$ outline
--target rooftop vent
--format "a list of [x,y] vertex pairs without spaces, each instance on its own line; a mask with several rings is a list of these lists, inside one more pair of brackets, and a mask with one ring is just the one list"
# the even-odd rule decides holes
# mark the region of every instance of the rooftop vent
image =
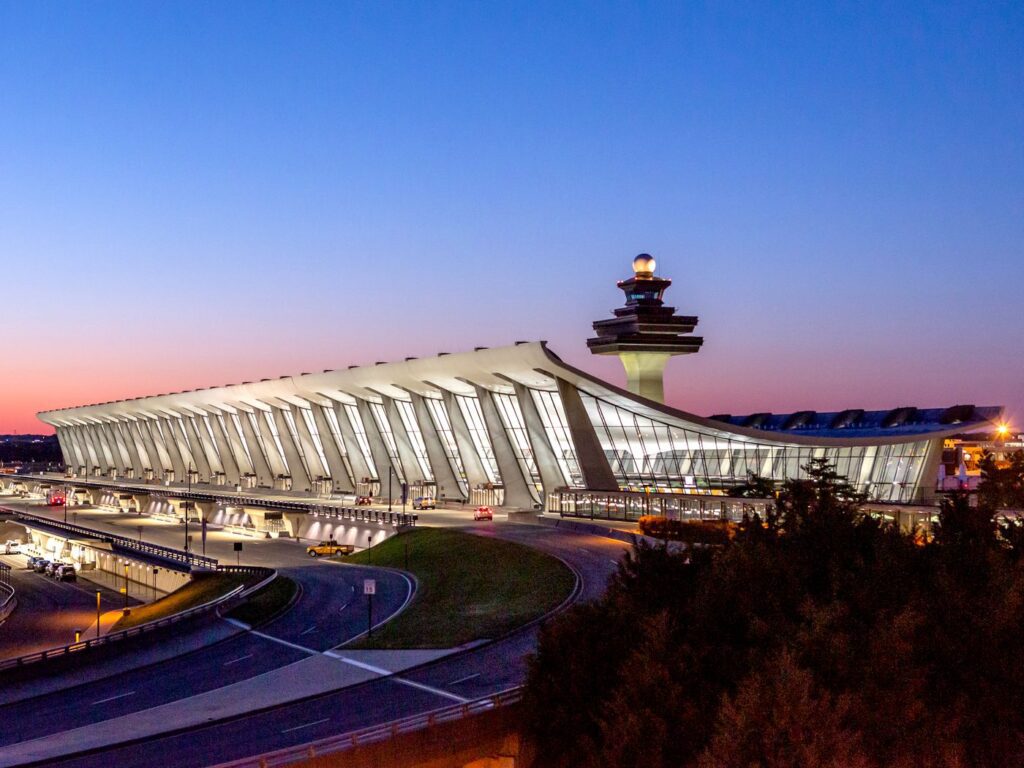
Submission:
[[891,411],[882,419],[881,424],[882,428],[892,428],[901,426],[904,424],[913,422],[917,416],[917,408],[906,406],[896,408]]
[[974,419],[976,414],[976,407],[972,404],[955,405],[945,410],[941,415],[939,421],[943,424],[957,424]]
[[816,411],[801,411],[791,414],[785,421],[782,426],[783,430],[797,429],[806,425],[816,417]]
[[847,409],[837,414],[833,419],[830,425],[830,429],[841,429],[857,422],[864,416],[864,409]]
[[747,417],[743,422],[742,426],[752,428],[763,428],[766,421],[770,418],[771,414],[769,413],[757,413]]

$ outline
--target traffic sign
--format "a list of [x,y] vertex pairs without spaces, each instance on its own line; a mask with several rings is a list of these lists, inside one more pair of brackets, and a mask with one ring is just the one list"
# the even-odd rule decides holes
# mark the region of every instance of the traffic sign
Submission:
[[364,579],[364,595],[374,595],[376,591],[376,583],[375,579]]

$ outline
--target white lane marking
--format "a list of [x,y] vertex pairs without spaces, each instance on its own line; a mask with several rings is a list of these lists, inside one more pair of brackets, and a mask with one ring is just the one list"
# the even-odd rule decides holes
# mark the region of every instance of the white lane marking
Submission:
[[448,685],[454,685],[462,683],[474,678],[478,677],[481,673],[478,672],[448,683]]
[[243,630],[247,631],[251,630],[251,626],[245,623],[229,617],[222,617],[224,621],[234,626]]
[[429,686],[410,680],[398,677],[393,677],[395,682],[415,688],[461,703],[468,703],[470,699],[459,696],[440,689]]
[[302,632],[301,631],[300,636],[306,635],[307,634],[313,631],[318,627],[314,624],[306,629]]
[[310,648],[293,643],[258,631],[250,629],[250,633],[270,641],[284,645],[311,655],[318,655],[320,652]]
[[121,694],[100,700],[92,703],[92,705],[97,705],[105,703],[130,696],[135,694],[135,692],[130,692]]
[[228,666],[243,660],[248,659],[253,657],[252,653],[241,656],[235,659],[230,660],[224,663],[223,666]]
[[281,731],[282,734],[306,728],[321,724],[329,721],[331,718],[325,718],[320,720],[311,722],[285,729]]
[[465,704],[471,700],[437,688],[396,676],[389,670],[352,659],[331,651],[327,651],[323,654],[348,664],[380,675],[390,677],[394,682],[413,687],[446,698]]

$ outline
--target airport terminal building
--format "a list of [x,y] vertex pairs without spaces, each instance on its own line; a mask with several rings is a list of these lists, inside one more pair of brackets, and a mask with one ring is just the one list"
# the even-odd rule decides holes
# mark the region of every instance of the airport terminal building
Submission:
[[1002,408],[964,405],[935,409],[901,407],[890,410],[700,417],[662,404],[661,375],[669,356],[697,352],[703,340],[691,335],[698,318],[678,316],[661,302],[668,280],[654,277],[654,259],[637,257],[632,278],[619,283],[627,298],[613,319],[595,322],[596,337],[588,342],[593,352],[621,356],[630,382],[625,390],[566,364],[543,342],[522,342],[511,346],[337,370],[41,412],[38,417],[55,428],[70,475],[166,485],[218,486],[322,498],[347,493],[383,498],[428,495],[442,500],[600,516],[633,517],[643,513],[684,514],[706,509],[754,473],[778,482],[801,477],[810,458],[825,457],[874,501],[919,504],[934,497],[944,438],[990,427],[1002,417]]

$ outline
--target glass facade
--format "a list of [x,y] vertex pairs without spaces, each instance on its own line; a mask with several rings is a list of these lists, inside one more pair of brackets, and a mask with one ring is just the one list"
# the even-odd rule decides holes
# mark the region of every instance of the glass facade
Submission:
[[438,398],[425,398],[426,406],[438,436],[445,455],[448,460],[452,470],[459,483],[461,492],[465,494],[467,490],[467,480],[462,460],[444,401]]
[[803,469],[813,458],[825,458],[837,465],[837,470],[873,499],[883,501],[914,501],[929,444],[927,440],[878,446],[826,447],[773,443],[760,443],[745,437],[728,438],[695,428],[687,428],[655,420],[617,406],[581,391],[584,405],[622,490],[694,493],[722,493],[745,482],[749,474],[754,473],[779,482],[807,477]]
[[356,405],[345,403],[344,408],[358,446],[371,475],[374,480],[378,479],[379,475],[374,462],[363,422]]
[[489,434],[486,428],[480,404],[475,396],[467,395],[456,395],[456,399],[483,467],[489,483],[500,484],[501,479]]
[[336,413],[333,408],[327,405],[321,405],[321,409],[329,429],[333,442],[339,453],[345,470],[349,479],[354,483],[356,480],[341,432],[341,428]]
[[382,403],[368,402],[369,409],[376,424],[390,461],[400,482],[405,482],[405,474],[398,451],[397,443]]
[[[947,409],[923,409],[909,423],[883,423],[888,412],[874,412],[873,419],[848,430],[845,414],[822,413],[813,427],[794,427],[805,413],[776,417],[774,424],[761,430],[745,427],[750,419],[708,420],[657,407],[548,361],[525,358],[520,369],[467,365],[438,380],[470,382],[476,393],[461,394],[425,380],[423,405],[406,399],[360,400],[338,388],[335,397],[352,401],[336,405],[280,382],[267,382],[266,403],[241,392],[236,400],[205,399],[198,393],[177,393],[177,400],[123,401],[72,414],[56,425],[66,461],[79,471],[147,470],[148,479],[167,480],[171,470],[198,462],[218,485],[236,464],[240,474],[271,472],[271,480],[297,474],[297,491],[323,492],[323,481],[338,473],[335,489],[346,486],[345,474],[360,493],[375,494],[380,470],[374,460],[392,462],[400,481],[420,485],[414,492],[429,493],[439,477],[451,487],[435,489],[477,503],[502,503],[525,510],[542,499],[550,508],[603,516],[631,515],[647,508],[675,516],[734,514],[728,492],[756,474],[777,483],[806,477],[805,467],[816,459],[826,459],[873,503],[918,504],[933,499],[942,437],[964,430],[959,421],[948,423]],[[519,382],[516,394],[486,389],[498,380]],[[998,409],[980,411],[971,424],[981,429]],[[268,404],[288,401],[279,416]],[[588,479],[596,486],[617,489],[596,491],[585,487]],[[373,368],[382,387],[385,368]],[[491,370],[498,378],[473,380]],[[303,468],[312,482],[303,490]]]
[[424,480],[433,481],[434,476],[427,453],[425,442],[415,417],[414,408],[412,402],[401,400],[394,400],[395,404],[409,439]]
[[513,452],[522,472],[534,494],[541,489],[541,481],[526,426],[519,405],[518,401],[514,395],[497,392],[491,393],[512,448]]
[[529,390],[544,425],[546,435],[551,446],[567,486],[580,488],[585,486],[579,465],[561,399],[557,392],[538,390]]

